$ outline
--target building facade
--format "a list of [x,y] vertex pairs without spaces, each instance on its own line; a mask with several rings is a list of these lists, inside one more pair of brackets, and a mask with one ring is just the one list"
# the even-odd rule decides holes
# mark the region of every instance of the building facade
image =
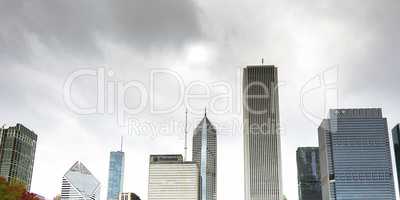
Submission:
[[[399,183],[400,183],[400,124],[397,124],[392,130],[393,147],[394,149],[395,159],[397,174],[397,179]],[[399,191],[400,189],[400,184],[399,185]]]
[[134,193],[120,193],[119,196],[119,198],[117,199],[122,200],[140,200],[139,196]]
[[61,200],[100,200],[100,183],[86,167],[82,163],[78,161],[69,169],[63,177],[62,180],[61,196]]
[[320,170],[319,151],[319,147],[299,147],[296,152],[297,162],[298,184],[298,188],[299,200],[322,200],[321,186],[320,177]]
[[37,135],[32,131],[25,127],[21,124],[18,124],[14,127],[4,128],[0,128],[0,176],[4,177],[10,182],[20,182],[26,185],[26,189],[29,191],[31,186],[32,176],[34,164],[35,155],[37,139]]
[[121,151],[115,151],[110,153],[109,172],[108,182],[108,186],[107,199],[110,200],[118,200],[119,194],[123,191],[124,175],[125,154]]
[[261,65],[263,66],[249,66],[244,69],[243,76],[243,107],[244,141],[245,198],[245,200],[280,200],[283,198],[282,189],[281,161],[281,145],[279,129],[279,108],[278,85],[278,74],[276,66]]
[[209,120],[205,114],[205,116],[197,127],[194,132],[193,139],[193,148],[192,155],[193,161],[199,165],[200,170],[201,184],[200,188],[201,194],[201,200],[215,200],[217,197],[217,186],[216,184],[217,178],[216,174],[217,170],[217,137],[216,130]]
[[395,193],[392,168],[391,155],[386,118],[383,118],[381,109],[369,108],[371,109],[340,109],[330,110],[329,117],[331,118],[323,120],[318,130],[319,134],[320,155],[321,177],[322,190],[323,200],[395,200]]
[[199,200],[200,192],[200,171],[197,163],[193,162],[184,162],[182,155],[150,155],[149,176],[148,200]]

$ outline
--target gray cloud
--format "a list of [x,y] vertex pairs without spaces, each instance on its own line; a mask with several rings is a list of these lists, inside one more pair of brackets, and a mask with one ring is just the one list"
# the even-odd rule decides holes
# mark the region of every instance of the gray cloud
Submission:
[[51,51],[63,54],[72,54],[83,59],[91,56],[102,55],[98,40],[103,40],[120,43],[132,48],[143,50],[148,50],[158,48],[179,48],[186,42],[200,38],[202,33],[198,18],[200,10],[192,0],[136,0],[130,1],[126,0],[110,1],[103,0],[97,1],[92,0],[83,1],[44,0],[24,1],[12,1],[2,0],[0,10],[0,23],[2,27],[0,31],[0,59],[19,61],[31,57],[36,44],[42,44]]
[[[400,117],[397,113],[400,85],[398,83],[400,42],[398,21],[400,17],[400,2],[396,0],[319,1],[315,0],[296,1],[252,0],[206,0],[196,3],[192,0],[89,0],[85,1],[49,0],[17,1],[0,0],[0,63],[6,59],[10,61],[10,67],[31,57],[35,62],[22,65],[17,69],[1,71],[8,76],[0,81],[0,90],[5,97],[0,107],[4,114],[1,122],[20,121],[37,130],[43,143],[39,145],[34,190],[49,196],[59,190],[59,179],[64,170],[49,174],[46,167],[51,166],[56,159],[59,163],[58,168],[67,168],[73,160],[96,154],[87,161],[106,183],[107,148],[118,146],[119,139],[114,135],[127,133],[125,128],[118,127],[114,115],[80,116],[70,112],[63,102],[62,91],[64,81],[74,68],[105,66],[114,71],[116,80],[140,80],[149,88],[150,67],[172,67],[185,77],[186,84],[198,80],[209,82],[224,80],[234,85],[242,81],[237,76],[237,70],[247,64],[258,64],[263,56],[266,63],[278,65],[280,80],[285,83],[280,89],[281,123],[283,130],[283,166],[292,166],[284,169],[284,190],[290,199],[297,199],[296,169],[295,150],[297,146],[317,145],[317,134],[315,125],[305,116],[300,107],[301,88],[310,79],[332,66],[339,66],[339,96],[340,106],[353,107],[383,107],[391,127]],[[242,195],[241,167],[236,156],[242,153],[241,132],[235,131],[233,136],[220,138],[221,158],[219,176],[219,197],[230,200]],[[148,142],[146,138],[138,136],[130,139],[133,145],[127,146],[127,152],[131,152],[129,158],[138,158],[133,153],[145,158],[149,153],[170,152],[180,152],[182,142],[176,138],[161,138]],[[217,54],[206,63],[190,64],[176,49],[204,37],[208,45]],[[144,158],[134,163],[138,170],[127,170],[135,178],[127,180],[127,188],[133,188],[145,196],[147,163]],[[74,90],[77,99],[91,103],[96,99],[96,90],[89,86],[76,83]],[[310,95],[305,106],[323,117],[326,113],[319,108],[324,106],[322,89]],[[148,121],[162,121],[174,118],[183,120],[183,110],[169,115],[152,115],[147,108],[141,115],[135,116]],[[84,154],[76,149],[87,149],[85,144],[75,144],[69,135],[91,137],[91,145],[100,146]],[[177,88],[167,82],[162,86],[170,89],[159,93],[165,102],[175,99]],[[209,114],[215,123],[228,121],[237,115],[241,119],[240,113],[217,115]],[[64,144],[65,151],[57,149],[57,141],[61,141],[68,139]],[[126,96],[131,104],[138,97],[133,93]],[[41,52],[42,47],[49,48],[49,52]],[[101,57],[105,50],[109,56]],[[163,50],[152,53],[155,48]],[[66,153],[69,148],[77,150]],[[61,54],[72,59],[61,58]],[[235,106],[240,107],[239,102],[234,102]],[[111,48],[101,45],[112,44]],[[99,159],[103,164],[96,165]],[[199,108],[205,103],[198,103]],[[32,119],[33,112],[37,117]]]

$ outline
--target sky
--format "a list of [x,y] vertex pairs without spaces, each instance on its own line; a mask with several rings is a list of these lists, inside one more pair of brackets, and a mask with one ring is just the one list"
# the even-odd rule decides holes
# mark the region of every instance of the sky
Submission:
[[84,163],[102,184],[101,200],[106,198],[109,152],[120,149],[120,136],[124,137],[123,149],[126,153],[125,180],[124,191],[136,193],[147,200],[148,159],[150,154],[183,153],[184,137],[185,107],[189,108],[189,150],[193,129],[202,118],[206,106],[207,115],[218,131],[218,199],[237,199],[243,196],[243,146],[241,124],[241,70],[247,65],[258,65],[264,57],[264,63],[278,67],[279,81],[283,190],[289,200],[297,199],[296,149],[300,146],[318,146],[317,127],[330,108],[349,108],[382,107],[390,128],[400,121],[398,76],[400,72],[400,24],[400,2],[395,0],[335,0],[305,0],[301,1],[281,0],[121,0],[115,1],[97,0],[75,1],[49,0],[14,1],[0,0],[0,93],[0,123],[8,125],[22,123],[38,135],[38,139],[32,186],[32,192],[51,198],[60,193],[62,176],[78,160]]

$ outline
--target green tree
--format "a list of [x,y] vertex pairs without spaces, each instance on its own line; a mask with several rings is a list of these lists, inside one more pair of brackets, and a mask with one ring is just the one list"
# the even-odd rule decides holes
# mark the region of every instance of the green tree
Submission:
[[9,183],[4,177],[0,177],[0,200],[41,200],[36,196],[38,195],[28,192],[23,184],[19,183]]

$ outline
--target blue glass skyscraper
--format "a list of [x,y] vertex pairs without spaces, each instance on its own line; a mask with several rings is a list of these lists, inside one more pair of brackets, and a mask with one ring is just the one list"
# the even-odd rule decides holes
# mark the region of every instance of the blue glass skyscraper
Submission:
[[336,109],[330,111],[330,118],[324,120],[319,128],[320,160],[321,179],[323,200],[396,200],[395,193],[388,131],[386,118],[383,118],[381,109],[374,109]]
[[124,169],[124,160],[125,162],[124,156],[124,152],[120,151],[114,151],[110,153],[109,171],[108,186],[107,200],[118,200],[119,194],[120,193],[121,193],[123,189]]

